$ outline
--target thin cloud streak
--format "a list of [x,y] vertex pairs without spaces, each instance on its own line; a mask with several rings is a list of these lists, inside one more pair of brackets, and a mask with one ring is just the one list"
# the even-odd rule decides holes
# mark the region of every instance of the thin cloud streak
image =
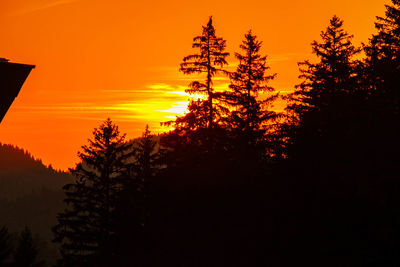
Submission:
[[56,1],[48,2],[41,5],[31,7],[21,11],[13,13],[12,15],[16,16],[20,15],[24,15],[52,8],[63,5],[70,4],[81,1],[83,0],[58,0]]
[[63,105],[45,106],[30,106],[16,107],[13,111],[23,114],[45,114],[50,117],[55,116],[59,118],[77,118],[98,120],[98,118],[110,116],[116,119],[125,121],[130,120],[142,120],[163,122],[173,119],[180,115],[184,114],[187,108],[189,101],[189,94],[185,93],[183,86],[174,86],[164,83],[155,83],[147,86],[143,89],[135,90],[104,90],[100,91],[103,98],[109,99],[106,103],[99,103],[98,101],[88,102],[78,102],[64,103]]

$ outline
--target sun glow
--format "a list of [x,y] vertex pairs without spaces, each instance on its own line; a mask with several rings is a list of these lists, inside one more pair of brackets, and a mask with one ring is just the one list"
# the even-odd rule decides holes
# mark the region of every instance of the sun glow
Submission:
[[[55,168],[70,168],[76,160],[76,153],[87,140],[93,128],[108,117],[120,125],[121,132],[126,132],[129,138],[139,137],[147,123],[154,134],[168,130],[160,126],[160,122],[173,120],[187,111],[186,107],[191,98],[201,98],[201,95],[190,95],[184,91],[194,79],[204,81],[203,74],[196,77],[178,72],[183,57],[195,52],[191,46],[193,37],[201,32],[201,27],[207,20],[208,16],[213,15],[217,34],[227,40],[227,50],[231,53],[226,71],[234,71],[238,63],[233,54],[238,51],[244,33],[251,29],[263,42],[262,53],[268,55],[267,61],[271,68],[270,73],[279,73],[271,85],[281,91],[290,92],[298,81],[298,62],[312,57],[310,43],[318,37],[332,15],[336,14],[344,20],[346,30],[355,36],[355,43],[366,42],[374,30],[375,15],[384,15],[384,1],[370,0],[250,1],[250,5],[243,6],[239,1],[209,1],[200,7],[193,1],[138,1],[120,0],[115,2],[88,0],[0,0],[0,35],[4,41],[0,42],[0,56],[18,62],[36,65],[17,98],[0,126],[0,142],[14,144],[26,149],[47,164],[52,163]],[[224,75],[215,78],[213,86],[216,91],[224,91],[230,82]]]

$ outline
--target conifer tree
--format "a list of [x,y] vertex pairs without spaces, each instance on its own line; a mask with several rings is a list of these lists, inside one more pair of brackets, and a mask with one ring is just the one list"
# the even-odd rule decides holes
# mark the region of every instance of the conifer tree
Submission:
[[160,168],[160,160],[159,147],[157,147],[157,142],[156,137],[152,135],[149,128],[147,124],[142,136],[138,141],[137,147],[135,151],[135,157],[136,163],[134,164],[135,168],[136,176],[142,177],[142,185],[147,180],[154,176]]
[[[369,143],[372,139],[367,138],[366,133],[369,118],[365,110],[367,95],[361,84],[359,75],[360,63],[356,58],[360,50],[352,44],[352,36],[343,29],[343,22],[335,15],[330,21],[329,27],[320,34],[322,41],[312,41],[312,50],[318,59],[314,62],[307,61],[299,63],[302,82],[297,86],[287,110],[291,125],[287,128],[285,134],[288,138],[287,147],[287,170],[296,185],[294,192],[300,208],[299,221],[303,221],[302,226],[298,229],[296,234],[308,238],[307,242],[302,243],[302,254],[306,251],[316,251],[317,256],[313,258],[311,265],[316,266],[323,264],[328,257],[332,257],[332,250],[338,257],[329,265],[337,266],[347,259],[339,248],[343,247],[343,242],[349,242],[351,248],[355,248],[364,243],[364,239],[354,233],[352,225],[356,225],[365,214],[366,207],[355,188],[372,188],[374,183],[368,185],[368,171],[364,171],[366,167],[366,159],[370,158]],[[354,264],[351,259],[348,264],[361,266],[364,264]],[[353,213],[356,209],[359,213]]]
[[239,64],[235,72],[231,73],[230,77],[231,81],[230,87],[231,91],[220,94],[223,101],[233,108],[227,119],[233,129],[238,131],[248,145],[254,146],[258,143],[262,142],[265,136],[267,122],[276,119],[278,115],[273,111],[265,109],[271,106],[273,101],[277,98],[277,94],[271,95],[262,101],[258,99],[259,94],[265,92],[273,92],[275,89],[268,85],[269,81],[275,78],[276,74],[268,75],[265,73],[269,68],[266,63],[266,56],[259,55],[262,42],[257,40],[257,38],[250,30],[245,36],[245,38],[240,46],[242,53],[235,53],[235,57],[239,60]]
[[[226,45],[226,41],[220,37],[216,36],[214,25],[211,16],[206,26],[203,26],[203,30],[202,35],[194,37],[192,47],[199,50],[199,52],[185,57],[184,58],[179,70],[185,74],[204,73],[206,74],[206,78],[204,82],[196,81],[191,82],[186,92],[190,94],[196,94],[204,96],[205,100],[193,101],[191,102],[189,110],[190,112],[200,116],[201,120],[197,120],[198,125],[197,126],[201,128],[213,128],[219,115],[220,111],[223,107],[219,105],[215,102],[215,91],[213,87],[213,77],[217,74],[223,71],[223,66],[227,65],[226,58],[230,53],[225,52]],[[189,115],[187,119],[190,119],[191,115]],[[182,121],[186,124],[186,120]],[[181,122],[178,119],[177,123]]]
[[309,60],[299,63],[299,66],[305,68],[300,69],[301,75],[299,76],[303,81],[301,84],[296,86],[297,89],[293,96],[295,100],[299,100],[299,105],[290,106],[301,116],[305,112],[313,109],[320,110],[328,105],[335,95],[350,93],[355,87],[356,83],[357,65],[357,61],[354,60],[354,56],[360,52],[360,49],[355,47],[350,40],[354,37],[343,30],[343,22],[335,15],[331,20],[327,30],[321,33],[322,43],[315,41],[312,44],[313,53],[319,58],[319,63],[310,63]]
[[93,139],[89,139],[89,144],[82,147],[83,151],[78,153],[81,161],[75,168],[69,170],[75,178],[75,182],[64,186],[66,197],[64,201],[67,205],[66,210],[58,215],[58,223],[53,230],[55,234],[55,242],[60,242],[62,259],[58,262],[60,266],[107,266],[113,262],[116,253],[113,246],[115,235],[115,223],[113,215],[118,197],[118,193],[121,189],[121,179],[125,178],[129,171],[129,160],[133,154],[132,145],[125,142],[125,135],[121,135],[116,125],[108,118],[106,121],[93,131]]
[[370,83],[366,85],[373,91],[375,101],[377,101],[376,106],[380,111],[387,112],[384,116],[393,116],[398,117],[400,113],[400,91],[398,85],[400,82],[400,0],[391,0],[392,4],[386,6],[385,17],[377,17],[377,21],[375,24],[378,33],[373,35],[368,45],[364,47],[367,57],[366,62],[367,64],[366,77]]
[[399,23],[400,15],[400,0],[391,0],[392,5],[386,5],[385,17],[377,17],[377,22],[375,23],[375,27],[378,31],[378,33],[373,35],[370,41],[370,46],[366,46],[366,50],[369,56],[376,59],[398,60],[400,52],[400,21]]
[[148,225],[149,209],[148,205],[149,199],[148,187],[152,179],[162,168],[161,163],[160,150],[156,136],[152,135],[147,124],[145,130],[140,138],[132,141],[134,149],[134,153],[129,175],[121,181],[122,189],[119,195],[117,208],[114,215],[118,224],[117,229],[117,236],[120,258],[122,262],[134,262],[141,267],[145,262],[146,249],[148,249],[146,230]]
[[43,262],[38,261],[38,250],[36,246],[32,237],[32,233],[27,226],[20,234],[18,241],[18,242],[14,256],[14,265],[12,266],[19,267],[39,267],[43,265]]
[[397,173],[400,165],[398,154],[400,147],[400,90],[399,86],[400,82],[400,0],[392,0],[390,4],[386,5],[385,17],[378,17],[375,26],[378,32],[372,36],[368,45],[363,47],[367,56],[365,61],[364,76],[364,86],[369,93],[368,102],[369,113],[368,118],[369,128],[364,132],[369,132],[370,139],[379,140],[368,145],[370,151],[374,151],[374,157],[370,157],[368,166],[375,169],[392,169],[392,173]]
[[6,226],[4,226],[0,228],[0,266],[6,265],[6,263],[10,256],[12,252],[12,248],[11,239],[10,235]]
[[128,176],[121,180],[123,201],[119,202],[121,206],[125,206],[131,211],[128,211],[130,218],[137,221],[137,224],[131,223],[130,225],[131,229],[135,225],[140,228],[143,228],[146,223],[147,212],[146,208],[147,190],[147,185],[152,178],[162,169],[161,162],[160,150],[156,136],[152,135],[147,124],[144,132],[143,132],[142,137],[133,141],[134,150],[133,151],[133,161],[130,167]]
[[[331,140],[326,145],[329,143],[334,147],[332,141],[339,145],[338,137],[344,137],[343,132],[350,132],[352,121],[358,112],[355,107],[362,105],[363,97],[359,90],[359,82],[358,78],[359,62],[353,58],[360,52],[360,49],[355,47],[350,40],[354,37],[343,30],[343,22],[335,15],[330,21],[330,25],[321,34],[322,42],[313,41],[312,46],[313,53],[319,58],[319,62],[315,63],[307,61],[299,63],[301,75],[298,77],[303,80],[296,88],[295,92],[290,97],[292,103],[287,107],[288,117],[292,124],[286,134],[291,138],[291,142],[305,145],[294,150],[297,152],[308,152],[311,154],[319,154],[315,151],[311,153],[310,145],[314,144],[315,148],[324,149],[328,149],[323,145],[317,145],[318,140],[323,137],[324,140]],[[350,127],[345,131],[339,132],[345,128],[345,124]]]

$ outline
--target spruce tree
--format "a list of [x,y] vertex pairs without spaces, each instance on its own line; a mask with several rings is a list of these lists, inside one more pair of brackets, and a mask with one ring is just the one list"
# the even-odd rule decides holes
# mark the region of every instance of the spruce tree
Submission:
[[[391,242],[385,241],[386,246],[380,246],[382,258],[394,265],[400,265],[397,255],[398,247],[393,245],[399,238],[400,232],[399,224],[391,224],[392,221],[398,221],[398,209],[399,195],[398,174],[400,170],[400,158],[398,152],[400,148],[400,37],[400,0],[391,0],[386,7],[385,15],[377,18],[375,25],[377,32],[373,35],[364,49],[366,54],[364,73],[365,87],[369,91],[368,104],[369,111],[368,118],[368,127],[364,132],[368,133],[365,152],[369,155],[363,166],[367,174],[372,173],[374,178],[373,182],[379,181],[380,186],[371,185],[375,188],[374,198],[379,200],[379,203],[386,203],[378,206],[376,213],[384,214],[384,219],[379,215],[381,221],[392,233]],[[377,234],[377,238],[382,240],[387,238]]]
[[14,265],[12,266],[19,267],[39,267],[43,265],[43,262],[38,261],[38,250],[36,246],[32,237],[32,233],[27,226],[20,234],[16,248],[14,256]]
[[[206,26],[203,26],[203,30],[202,35],[194,37],[192,47],[199,50],[199,52],[185,57],[184,58],[179,70],[185,74],[204,73],[206,74],[206,78],[204,82],[196,81],[191,82],[186,92],[192,94],[202,95],[205,99],[191,102],[189,110],[190,112],[200,116],[201,120],[197,120],[197,126],[201,128],[213,128],[222,107],[215,102],[215,91],[213,87],[213,79],[215,75],[223,71],[223,66],[227,65],[226,58],[230,53],[225,52],[226,45],[226,41],[220,37],[216,36],[214,25],[211,16]],[[180,122],[178,119],[176,123]],[[189,120],[190,114],[187,119]]]
[[296,230],[297,240],[308,240],[298,247],[299,255],[303,255],[308,251],[315,251],[315,257],[309,260],[311,266],[325,265],[327,258],[332,258],[331,266],[337,266],[346,261],[352,266],[364,266],[354,261],[360,262],[362,252],[359,248],[366,242],[366,238],[354,232],[354,225],[362,225],[361,218],[368,217],[366,196],[359,192],[357,188],[372,188],[373,184],[367,184],[368,171],[364,171],[367,160],[370,155],[368,144],[371,140],[366,136],[368,121],[366,109],[367,94],[361,86],[359,72],[361,63],[355,58],[361,50],[352,44],[352,36],[343,29],[343,21],[334,16],[326,30],[321,33],[321,41],[312,41],[312,51],[317,57],[316,63],[308,61],[299,63],[301,82],[291,96],[292,103],[288,106],[288,117],[291,123],[285,133],[288,138],[287,151],[286,172],[291,176],[297,208],[298,216],[295,220],[301,222]]
[[152,135],[147,124],[144,133],[143,131],[142,137],[138,140],[137,147],[135,150],[135,159],[136,161],[134,165],[135,171],[135,175],[141,177],[143,185],[147,179],[148,180],[155,175],[160,168],[160,157],[158,144],[156,136]]
[[375,27],[378,31],[378,33],[373,35],[373,36],[370,40],[370,46],[366,46],[366,51],[370,59],[381,60],[399,60],[400,48],[400,0],[391,0],[392,5],[386,5],[385,17],[377,17],[377,22],[375,23]]
[[149,188],[149,183],[151,183],[152,179],[162,168],[160,153],[160,149],[158,143],[158,137],[152,135],[147,125],[143,133],[142,137],[132,141],[134,149],[132,164],[130,166],[129,175],[121,180],[122,189],[119,195],[117,208],[114,214],[117,222],[117,231],[116,233],[119,250],[119,258],[122,266],[128,262],[133,262],[139,266],[145,265],[146,261],[146,256],[149,249],[147,232],[149,216]]
[[[289,153],[307,153],[316,156],[320,153],[311,150],[311,144],[315,149],[328,151],[327,145],[334,149],[340,143],[338,137],[346,137],[342,134],[348,132],[352,127],[352,121],[358,112],[358,105],[362,105],[363,97],[359,89],[359,79],[358,74],[359,62],[353,58],[361,51],[350,42],[353,37],[343,30],[343,21],[334,16],[326,30],[321,33],[322,42],[313,41],[312,50],[319,60],[316,64],[306,61],[299,63],[301,75],[298,77],[303,80],[296,88],[295,92],[290,97],[291,103],[287,106],[288,118],[291,123],[286,132],[293,146],[289,146]],[[317,143],[322,140],[329,141],[323,145]],[[351,127],[341,132],[347,126]],[[289,156],[301,157],[292,154]]]
[[129,161],[133,154],[132,145],[125,142],[125,135],[121,135],[116,125],[108,118],[106,121],[93,131],[93,139],[89,139],[89,145],[82,146],[82,152],[77,153],[82,161],[70,170],[75,179],[75,183],[64,185],[66,209],[58,215],[58,225],[54,226],[55,242],[61,243],[61,251],[62,258],[59,263],[60,266],[109,266],[115,259],[115,238],[115,221],[113,216],[121,187],[121,180],[129,174]]
[[313,52],[319,59],[319,63],[311,63],[309,60],[299,63],[301,75],[298,77],[304,81],[296,87],[297,91],[293,94],[294,100],[298,100],[298,105],[290,106],[294,111],[301,116],[306,112],[310,110],[320,110],[328,106],[329,102],[334,100],[334,95],[345,94],[350,94],[355,87],[356,83],[357,63],[354,58],[361,50],[355,47],[350,40],[354,37],[343,30],[343,22],[335,15],[331,20],[327,30],[321,33],[322,43],[313,40],[312,47]]
[[[367,56],[366,61],[366,69],[365,78],[368,82],[367,86],[372,92],[376,112],[381,113],[381,117],[389,125],[398,125],[400,110],[400,92],[398,84],[400,83],[400,0],[392,0],[392,5],[386,5],[385,17],[377,17],[377,21],[375,24],[377,31],[370,40],[369,44],[364,47]],[[399,127],[396,127],[396,128],[399,133]],[[380,127],[388,127],[386,126],[377,126]]]
[[158,137],[151,134],[151,132],[147,124],[144,132],[143,132],[142,137],[132,141],[133,147],[133,158],[129,168],[129,175],[125,177],[121,180],[122,188],[121,196],[123,201],[120,200],[120,206],[126,206],[128,214],[126,216],[137,222],[135,223],[131,223],[127,226],[131,228],[137,227],[143,229],[146,224],[148,212],[146,207],[148,195],[148,184],[155,175],[163,168],[161,154],[162,149],[160,149],[158,142]]
[[232,90],[220,94],[223,101],[229,105],[232,109],[227,120],[228,124],[237,132],[239,136],[244,142],[246,147],[252,146],[254,148],[257,144],[265,145],[265,135],[267,131],[267,127],[271,128],[273,124],[267,125],[268,121],[270,123],[278,117],[277,113],[268,109],[277,97],[277,94],[269,95],[266,99],[262,100],[258,99],[260,93],[273,92],[275,89],[268,85],[268,82],[275,78],[276,74],[266,75],[266,71],[271,68],[266,64],[266,56],[259,55],[262,43],[257,38],[250,30],[246,35],[240,46],[242,53],[235,53],[235,57],[239,60],[239,64],[235,72],[231,73],[230,77],[231,83],[229,87]]

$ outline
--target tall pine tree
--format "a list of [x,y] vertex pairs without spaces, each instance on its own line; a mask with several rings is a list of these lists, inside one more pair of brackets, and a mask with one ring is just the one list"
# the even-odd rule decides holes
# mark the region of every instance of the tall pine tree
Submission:
[[369,264],[362,264],[367,253],[359,247],[369,242],[367,237],[354,232],[354,225],[363,225],[360,231],[373,231],[373,224],[363,223],[369,215],[368,195],[360,188],[373,188],[374,180],[370,185],[368,180],[370,173],[366,167],[367,160],[371,155],[368,144],[370,140],[366,134],[369,119],[366,105],[368,97],[360,81],[360,62],[355,58],[361,50],[352,44],[352,36],[343,29],[343,21],[334,15],[326,29],[321,34],[321,41],[312,41],[312,50],[317,58],[316,63],[308,61],[300,63],[301,82],[291,96],[292,101],[287,109],[291,124],[285,134],[289,138],[287,154],[286,169],[281,171],[287,173],[295,190],[291,192],[296,202],[296,221],[298,225],[295,240],[308,240],[300,243],[294,249],[304,256],[307,251],[315,251],[315,255],[310,260],[310,266],[326,265],[326,258],[334,259],[327,265],[338,266],[345,262],[352,266],[363,266]]
[[[367,56],[366,60],[365,77],[367,89],[371,91],[370,103],[372,110],[371,117],[374,121],[375,137],[381,139],[383,143],[377,149],[376,154],[386,155],[386,157],[381,157],[381,162],[392,162],[393,166],[398,165],[398,161],[394,161],[400,146],[400,141],[398,137],[400,133],[400,91],[399,87],[400,81],[400,0],[391,0],[392,4],[386,6],[386,12],[384,17],[378,17],[375,26],[377,30],[370,40],[369,44],[364,47]],[[381,148],[386,148],[386,151],[378,152]]]
[[146,264],[146,258],[149,248],[147,231],[148,225],[149,215],[149,184],[154,176],[162,169],[159,144],[157,136],[152,135],[147,125],[144,132],[141,137],[132,141],[134,149],[133,159],[129,169],[130,175],[121,180],[122,189],[119,195],[115,216],[117,223],[116,233],[119,259],[122,267],[128,262],[135,262],[138,266],[142,266]]
[[106,121],[93,131],[93,139],[89,139],[89,144],[82,147],[83,151],[78,153],[81,161],[75,168],[69,170],[75,177],[75,182],[64,186],[66,197],[64,201],[67,205],[66,210],[58,215],[58,223],[53,230],[55,234],[55,242],[60,242],[62,259],[58,262],[60,266],[110,266],[115,260],[117,254],[115,244],[115,219],[113,215],[121,188],[121,179],[125,179],[129,172],[130,165],[129,161],[133,154],[132,145],[125,142],[125,135],[121,135],[116,125],[108,118]]
[[[392,62],[394,68],[393,71],[398,71],[398,66],[400,58],[400,0],[391,0],[392,5],[386,5],[385,17],[377,17],[377,22],[375,23],[375,27],[378,31],[378,33],[373,35],[373,36],[370,40],[370,44],[367,46],[365,48],[370,64],[376,64],[380,63],[389,64]],[[378,67],[377,65],[375,71],[379,71]],[[379,76],[375,78],[385,78]]]
[[[202,35],[194,37],[192,47],[199,50],[199,52],[185,57],[184,56],[183,63],[181,63],[180,70],[185,74],[204,73],[206,74],[206,78],[204,82],[196,81],[191,82],[186,92],[190,94],[196,94],[204,96],[205,100],[192,101],[189,107],[189,111],[200,117],[200,120],[197,119],[197,127],[202,128],[213,128],[219,115],[222,106],[218,105],[215,101],[215,91],[213,87],[213,77],[217,74],[223,71],[223,66],[227,65],[226,58],[230,53],[225,52],[226,45],[226,41],[220,37],[216,36],[214,25],[211,16],[206,26],[203,26],[203,30]],[[190,120],[191,115],[187,115],[187,120]],[[186,120],[181,121],[186,124]],[[178,119],[176,123],[180,122]]]
[[[231,81],[230,88],[232,90],[220,94],[223,101],[229,105],[232,109],[227,120],[228,124],[235,130],[237,135],[236,146],[240,143],[244,144],[246,148],[259,146],[263,151],[259,151],[265,154],[265,135],[268,129],[272,128],[272,121],[278,117],[277,113],[267,109],[272,106],[273,102],[277,97],[277,94],[269,95],[266,99],[262,100],[258,99],[260,93],[273,92],[275,89],[268,85],[268,82],[275,78],[276,74],[266,75],[266,71],[270,69],[266,62],[266,56],[260,55],[260,51],[262,42],[257,40],[257,38],[250,30],[245,36],[245,38],[240,46],[242,53],[235,53],[235,57],[239,60],[239,64],[235,72],[231,73],[230,77]],[[247,151],[247,155],[253,152]],[[243,142],[238,142],[241,138]],[[271,124],[267,125],[268,121]]]
[[[351,122],[358,111],[354,107],[362,104],[363,97],[360,96],[358,74],[359,62],[353,58],[361,51],[351,43],[352,36],[343,30],[343,21],[334,16],[326,30],[321,33],[322,42],[313,41],[312,46],[313,53],[320,59],[316,64],[309,61],[299,63],[301,75],[298,77],[303,80],[301,84],[297,85],[295,92],[289,97],[292,101],[287,108],[291,125],[286,133],[289,137],[292,145],[289,154],[297,158],[304,157],[295,154],[308,152],[310,156],[316,156],[322,153],[309,149],[313,147],[318,150],[328,151],[328,147],[335,148],[340,142],[338,137],[344,137],[344,133],[351,131]],[[327,141],[324,145],[316,143],[323,140]],[[346,128],[346,123],[350,129],[340,132]]]

